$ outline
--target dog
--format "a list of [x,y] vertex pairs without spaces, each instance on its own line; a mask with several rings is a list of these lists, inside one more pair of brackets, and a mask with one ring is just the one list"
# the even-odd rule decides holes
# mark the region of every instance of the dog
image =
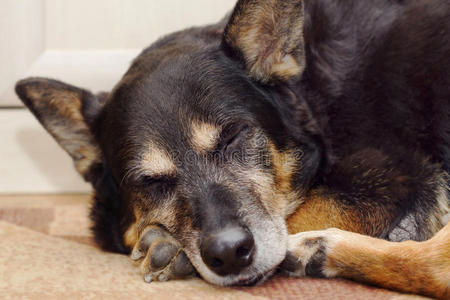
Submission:
[[95,240],[104,250],[127,254],[140,264],[145,282],[161,281],[198,274],[207,281],[220,285],[253,285],[265,280],[278,270],[293,276],[343,277],[401,291],[450,299],[450,227],[447,223],[450,210],[449,184],[450,148],[450,2],[446,0],[284,0],[239,0],[233,12],[218,24],[189,29],[163,37],[142,52],[112,91],[98,94],[51,79],[29,78],[16,83],[17,94],[45,128],[73,159],[77,170],[95,189],[91,214]]

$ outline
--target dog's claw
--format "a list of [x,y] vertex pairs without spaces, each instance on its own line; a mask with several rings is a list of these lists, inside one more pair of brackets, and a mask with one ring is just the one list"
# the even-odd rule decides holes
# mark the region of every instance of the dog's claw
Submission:
[[154,277],[150,272],[149,274],[145,274],[144,277],[144,281],[148,283],[151,283],[153,281]]
[[160,274],[158,277],[158,281],[162,282],[167,281],[168,281],[169,278],[164,274]]
[[149,226],[142,234],[138,242],[135,246],[131,253],[131,259],[135,261],[141,260],[141,270],[143,274],[144,281],[148,283],[155,281],[159,281],[161,282],[176,278],[183,278],[193,275],[195,271],[186,255],[177,241],[172,238],[165,230],[157,226]]
[[131,259],[135,261],[140,259],[145,256],[144,255],[141,251],[140,251],[136,249],[132,251],[131,255]]

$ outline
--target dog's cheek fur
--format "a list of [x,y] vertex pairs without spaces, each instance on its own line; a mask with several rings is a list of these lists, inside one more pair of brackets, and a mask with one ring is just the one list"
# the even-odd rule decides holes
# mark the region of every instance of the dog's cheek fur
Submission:
[[90,213],[90,217],[93,224],[91,228],[94,234],[95,241],[103,250],[127,254],[131,250],[130,245],[124,244],[123,236],[133,219],[133,216],[129,210],[129,208],[122,200],[116,184],[111,174],[105,165],[99,165],[94,170],[94,179],[92,183],[95,190],[93,197],[93,202]]

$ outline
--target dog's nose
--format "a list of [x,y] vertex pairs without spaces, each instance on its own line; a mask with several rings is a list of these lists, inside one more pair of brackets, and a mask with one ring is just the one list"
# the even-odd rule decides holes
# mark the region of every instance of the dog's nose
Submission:
[[232,227],[228,227],[223,230],[211,233],[204,237],[201,244],[201,255],[203,260],[211,270],[217,274],[222,276],[230,274],[237,274],[243,269],[251,264],[253,258],[254,248],[254,240],[252,235],[248,229],[240,226],[234,226]]

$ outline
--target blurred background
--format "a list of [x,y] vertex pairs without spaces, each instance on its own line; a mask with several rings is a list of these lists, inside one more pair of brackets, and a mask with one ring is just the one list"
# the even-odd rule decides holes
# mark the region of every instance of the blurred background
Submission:
[[0,7],[0,109],[0,193],[7,194],[22,193],[82,193],[90,191],[90,187],[82,181],[75,172],[70,159],[43,129],[29,112],[25,110],[14,93],[14,85],[17,80],[29,76],[41,76],[54,78],[94,91],[110,90],[126,70],[133,58],[143,49],[162,35],[191,26],[213,23],[218,21],[233,8],[236,0],[79,0],[0,0]]

